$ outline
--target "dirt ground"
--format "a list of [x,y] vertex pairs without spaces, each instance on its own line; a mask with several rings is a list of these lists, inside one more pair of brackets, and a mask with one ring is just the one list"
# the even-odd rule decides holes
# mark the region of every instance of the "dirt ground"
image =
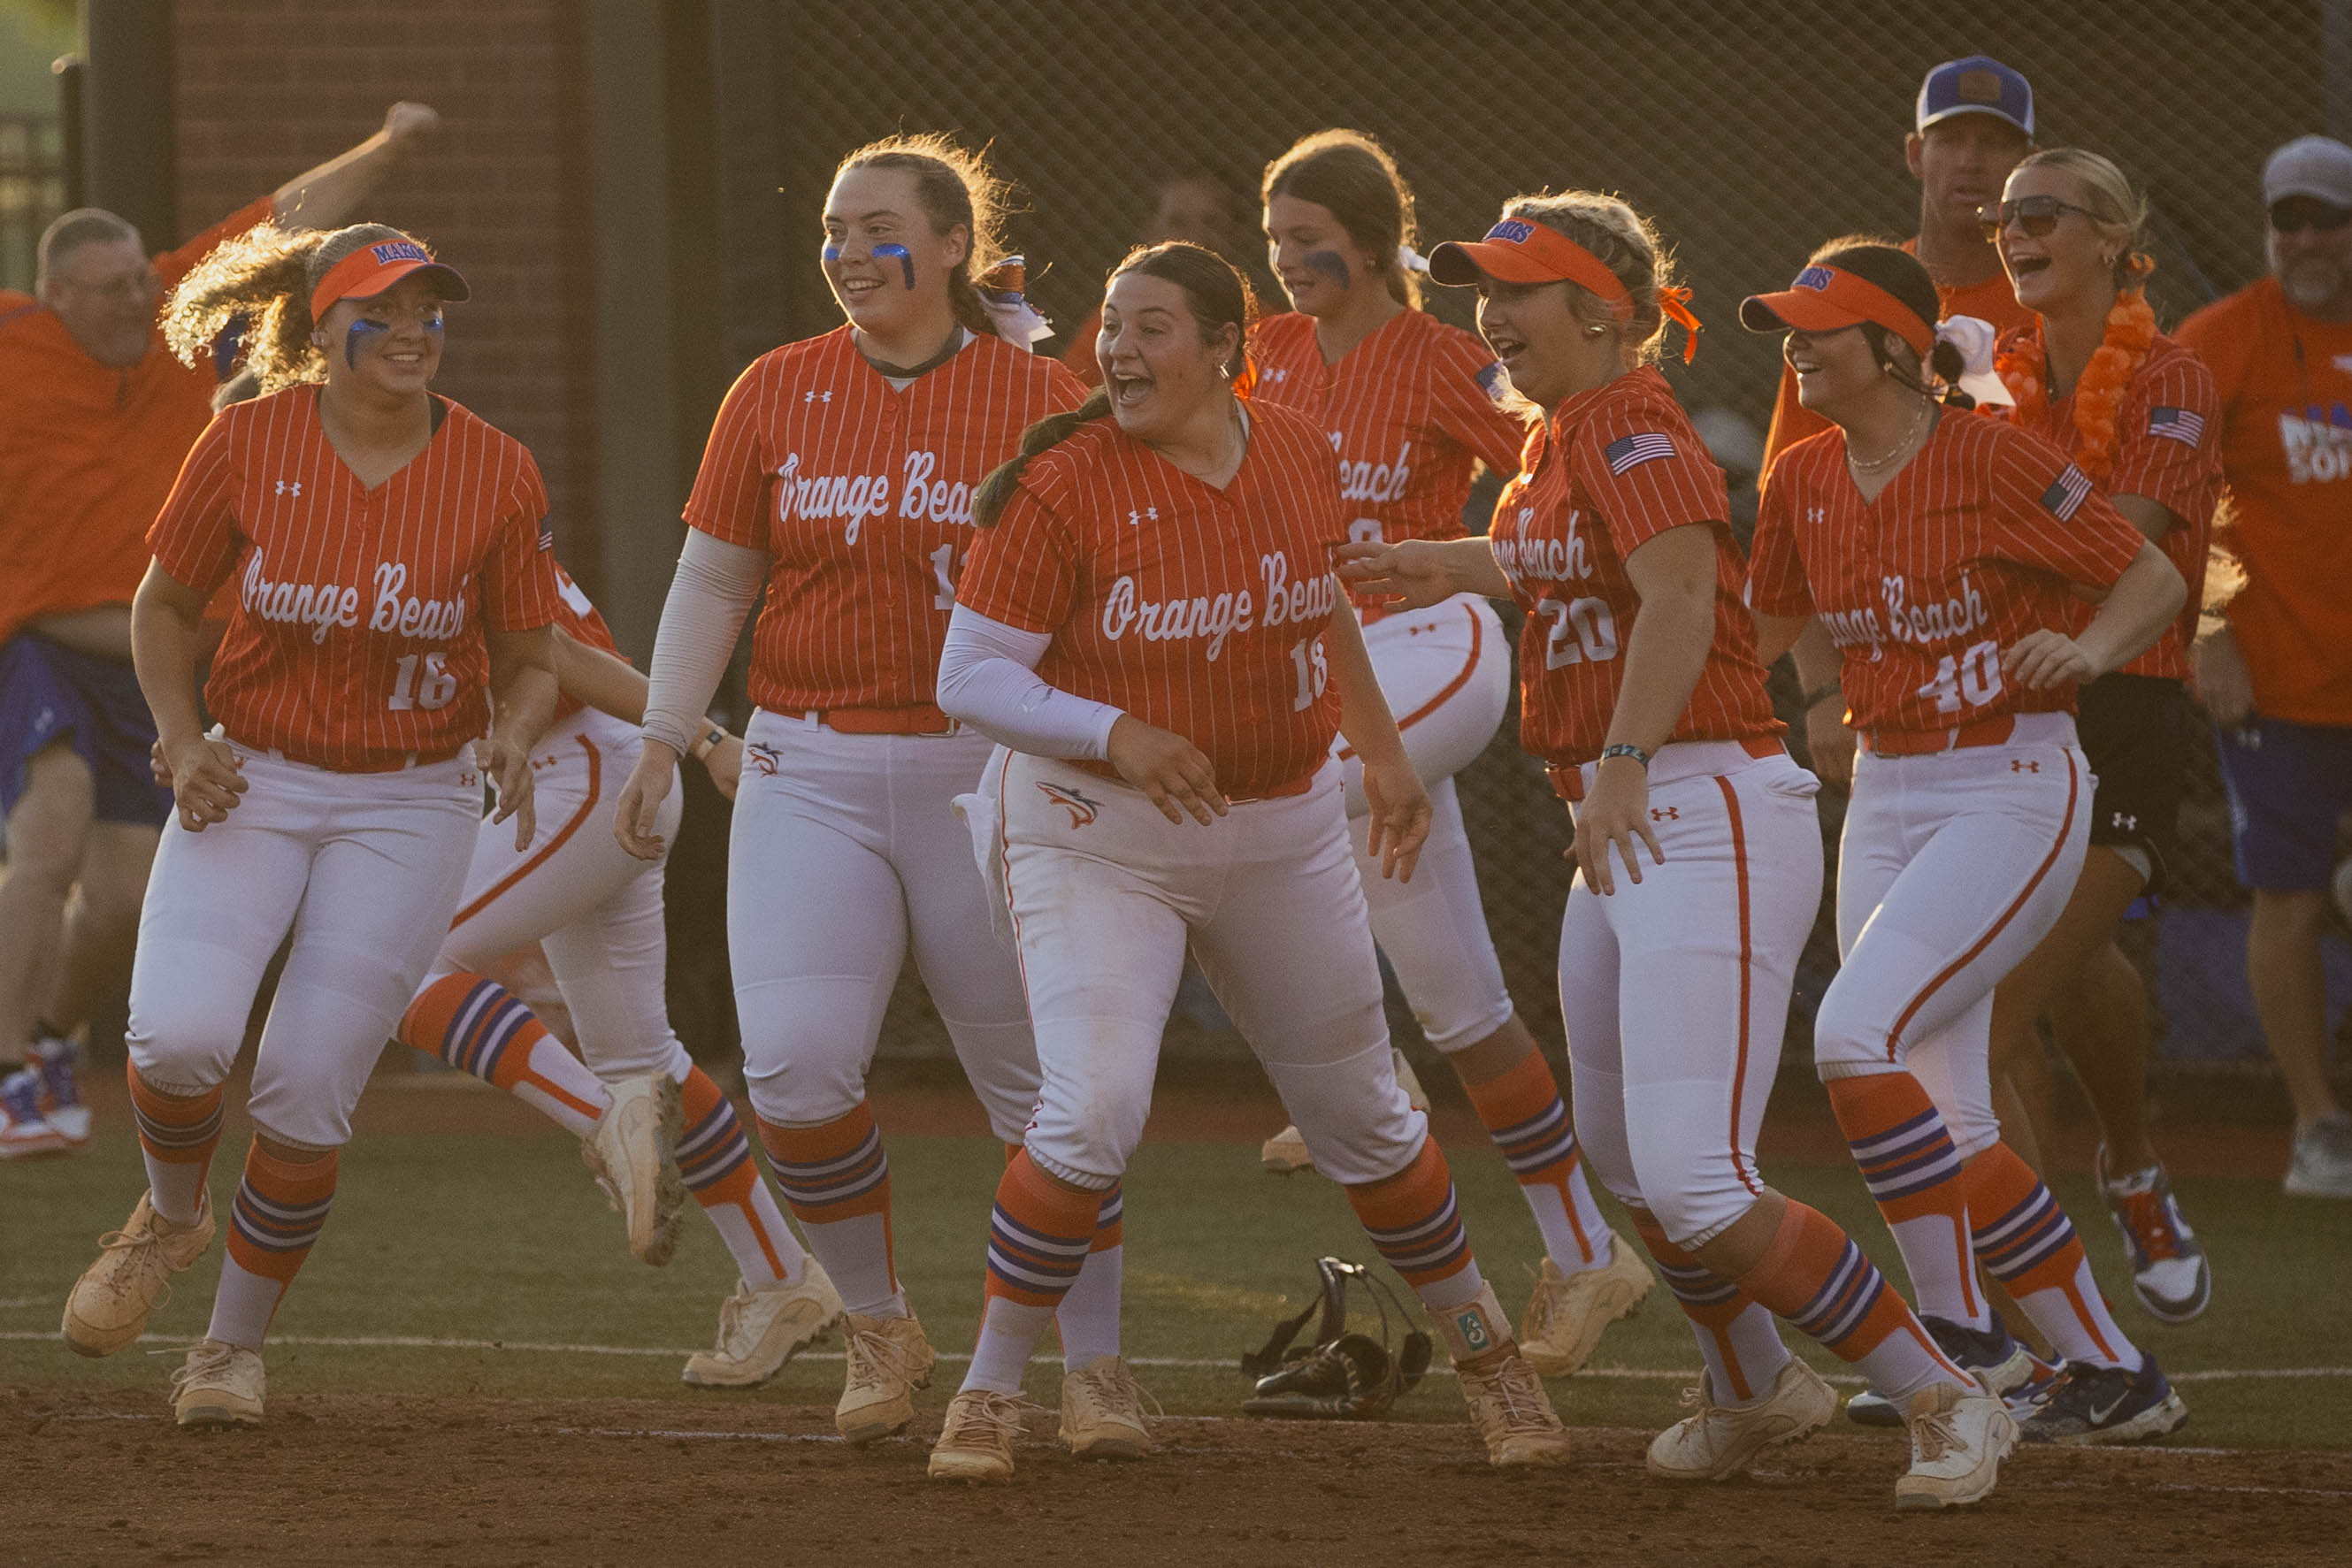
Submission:
[[1975,1508],[1936,1515],[1898,1515],[1890,1500],[1904,1450],[1891,1438],[1818,1436],[1748,1481],[1687,1490],[1650,1481],[1641,1470],[1645,1433],[1580,1429],[1576,1460],[1558,1472],[1498,1474],[1475,1457],[1467,1427],[1168,1420],[1158,1458],[1118,1468],[1074,1462],[1051,1442],[1052,1416],[1036,1415],[1013,1485],[983,1489],[928,1481],[922,1462],[938,1415],[919,1414],[918,1436],[853,1452],[831,1435],[828,1410],[733,1402],[702,1410],[646,1402],[295,1398],[274,1403],[267,1430],[195,1437],[171,1428],[150,1394],[0,1393],[0,1467],[10,1490],[0,1562],[66,1565],[220,1561],[261,1564],[369,1562],[550,1565],[877,1561],[1339,1563],[1551,1560],[1608,1563],[1702,1560],[1760,1564],[2179,1562],[2203,1565],[2327,1559],[2352,1526],[2352,1457],[2033,1450],[2011,1459],[1996,1495]]

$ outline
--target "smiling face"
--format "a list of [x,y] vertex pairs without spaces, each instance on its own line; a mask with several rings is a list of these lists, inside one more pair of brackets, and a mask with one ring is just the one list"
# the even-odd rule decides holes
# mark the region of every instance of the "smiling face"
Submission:
[[2285,231],[2266,225],[2266,249],[2272,269],[2288,300],[2298,309],[2327,320],[2352,319],[2352,224],[2327,230],[2306,220],[2315,213],[2330,215],[2336,210],[2310,197],[2293,197],[2277,204],[2294,220],[2296,226]]
[[433,278],[412,275],[373,298],[341,300],[331,307],[311,340],[326,353],[329,384],[390,398],[421,395],[437,371],[443,350],[443,301]]
[[1314,317],[1336,314],[1367,281],[1385,290],[1381,262],[1353,238],[1327,206],[1294,196],[1278,193],[1267,203],[1264,215],[1269,266],[1290,298],[1294,309]]
[[1622,346],[1623,334],[1601,316],[1597,305],[1572,284],[1562,281],[1517,285],[1483,276],[1478,282],[1478,329],[1520,395],[1549,411],[1574,394],[1605,384],[1627,369]]
[[2058,213],[2054,227],[2045,235],[2030,235],[2021,221],[2003,225],[1996,243],[2018,302],[2028,308],[2047,315],[2074,301],[2111,297],[2115,289],[2113,264],[2105,258],[2122,245],[2087,213],[2070,209],[2092,205],[2094,196],[2077,177],[2062,168],[2042,164],[2019,169],[2009,178],[2002,199],[2012,203],[2039,195],[2068,204]]
[[1800,402],[1804,408],[1836,421],[1839,412],[1874,392],[1886,379],[1863,328],[1859,325],[1829,331],[1790,330],[1784,344],[1783,359],[1796,376]]
[[947,308],[948,274],[962,264],[969,247],[969,230],[959,223],[943,235],[935,233],[919,197],[916,177],[905,170],[867,166],[844,170],[829,191],[824,213],[823,270],[838,305],[853,325],[872,337],[891,340]]
[[51,272],[40,282],[40,296],[86,355],[110,369],[127,369],[142,360],[153,337],[161,285],[140,244],[132,238],[86,241],[54,260]]
[[1997,203],[2005,180],[2031,149],[2031,141],[2012,124],[1987,113],[1955,114],[1908,138],[1906,161],[1922,186],[1922,218],[1947,231],[1977,232],[1978,208]]
[[1240,329],[1229,322],[1205,337],[1182,286],[1132,269],[1112,279],[1104,302],[1096,350],[1114,416],[1126,433],[1150,444],[1176,435],[1213,401],[1230,397],[1230,382],[1222,373],[1240,349]]

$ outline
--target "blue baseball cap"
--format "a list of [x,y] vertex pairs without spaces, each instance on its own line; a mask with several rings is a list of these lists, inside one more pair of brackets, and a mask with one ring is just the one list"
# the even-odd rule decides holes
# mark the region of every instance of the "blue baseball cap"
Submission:
[[1916,131],[1923,132],[1934,124],[1960,114],[1979,113],[2000,117],[2030,138],[2035,133],[2032,87],[2023,75],[1990,57],[1975,56],[1939,64],[1927,73],[1920,88],[1916,109]]

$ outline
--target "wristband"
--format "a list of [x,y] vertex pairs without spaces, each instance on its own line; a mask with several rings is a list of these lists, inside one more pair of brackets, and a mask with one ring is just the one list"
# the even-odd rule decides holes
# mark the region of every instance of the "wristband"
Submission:
[[729,737],[727,730],[716,725],[708,725],[702,733],[694,740],[689,747],[689,756],[697,761],[704,760],[715,747]]
[[1842,695],[1842,678],[1834,679],[1802,693],[1801,702],[1803,708],[1809,711],[1822,701],[1832,696]]
[[1638,747],[1631,744],[1619,743],[1605,746],[1599,756],[1601,762],[1614,758],[1622,757],[1631,758],[1646,769],[1651,760],[1650,753]]

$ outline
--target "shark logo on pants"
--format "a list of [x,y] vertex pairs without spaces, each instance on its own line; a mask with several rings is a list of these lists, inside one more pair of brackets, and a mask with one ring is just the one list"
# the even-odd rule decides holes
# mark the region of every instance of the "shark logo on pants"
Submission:
[[1073,830],[1084,828],[1097,819],[1100,804],[1087,797],[1079,790],[1040,780],[1036,786],[1051,801],[1070,810]]

